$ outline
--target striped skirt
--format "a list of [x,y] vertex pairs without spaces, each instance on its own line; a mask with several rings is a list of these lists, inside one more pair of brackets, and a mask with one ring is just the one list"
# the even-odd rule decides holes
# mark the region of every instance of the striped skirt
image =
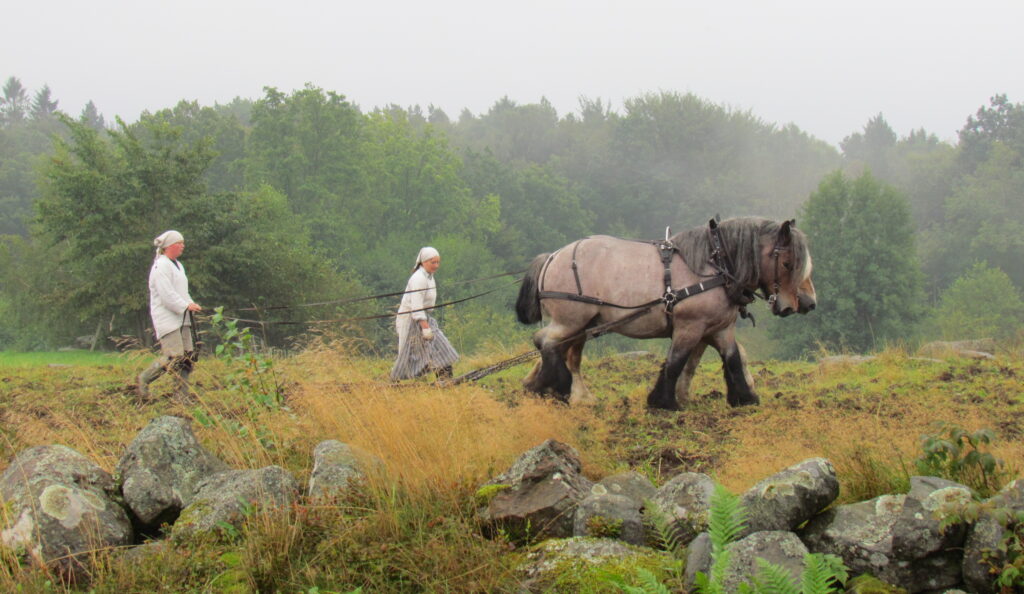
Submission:
[[423,340],[420,326],[416,323],[408,323],[407,328],[407,335],[403,341],[395,363],[389,376],[393,381],[416,378],[430,371],[435,371],[453,365],[460,357],[440,330],[435,319],[428,317],[428,322],[434,336],[433,340],[427,341]]

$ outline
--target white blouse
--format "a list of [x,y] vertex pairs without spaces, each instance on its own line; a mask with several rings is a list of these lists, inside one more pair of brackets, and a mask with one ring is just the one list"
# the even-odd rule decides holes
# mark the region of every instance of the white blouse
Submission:
[[170,260],[166,255],[161,254],[154,262],[149,275],[150,310],[155,332],[158,339],[173,331],[191,323],[184,314],[192,300],[188,290],[188,280],[182,263]]

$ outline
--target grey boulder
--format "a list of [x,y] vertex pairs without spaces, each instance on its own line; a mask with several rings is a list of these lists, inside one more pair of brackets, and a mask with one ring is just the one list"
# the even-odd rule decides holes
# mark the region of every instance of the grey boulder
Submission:
[[229,470],[227,465],[203,447],[195,437],[188,420],[173,416],[161,416],[150,422],[129,445],[117,466],[117,474],[126,505],[142,528],[156,528],[163,524],[173,524],[183,508],[190,504],[196,493],[199,482],[214,474]]

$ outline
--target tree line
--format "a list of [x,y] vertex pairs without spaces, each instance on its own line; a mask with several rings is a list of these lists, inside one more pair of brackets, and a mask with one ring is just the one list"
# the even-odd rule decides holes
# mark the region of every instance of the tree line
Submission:
[[[294,307],[401,290],[420,245],[434,245],[442,252],[442,301],[497,287],[507,278],[469,286],[459,282],[522,269],[533,256],[595,232],[635,238],[660,238],[666,229],[705,224],[713,215],[793,218],[811,236],[820,309],[798,323],[766,324],[782,355],[797,356],[821,345],[859,350],[920,336],[980,332],[1018,339],[1024,314],[1019,289],[1023,285],[1024,107],[998,95],[967,118],[955,145],[919,129],[900,139],[879,113],[835,148],[790,125],[780,127],[688,94],[661,92],[631,97],[618,112],[598,100],[581,99],[578,111],[561,115],[546,101],[522,105],[503,97],[482,115],[464,111],[455,119],[436,108],[390,106],[364,111],[338,93],[311,85],[289,92],[267,87],[262,97],[206,106],[188,101],[126,121],[105,122],[92,102],[76,118],[62,112],[47,86],[31,95],[15,77],[8,78],[0,102],[0,348],[39,349],[59,347],[78,335],[147,337],[148,314],[145,279],[152,257],[151,239],[170,227],[184,232],[190,281],[197,301],[244,316],[296,323],[267,327],[266,339],[280,345],[302,333],[307,321],[349,318],[387,312],[391,301]],[[515,292],[509,288],[445,312],[446,324],[468,351],[488,341],[523,340],[509,308]],[[345,326],[369,349],[386,349],[392,340],[388,320]]]

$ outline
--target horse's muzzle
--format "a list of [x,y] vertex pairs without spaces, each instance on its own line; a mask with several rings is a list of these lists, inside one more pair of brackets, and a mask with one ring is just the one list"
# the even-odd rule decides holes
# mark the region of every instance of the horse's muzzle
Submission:
[[812,298],[808,297],[800,296],[798,299],[798,313],[803,314],[808,313],[816,308],[816,300]]

